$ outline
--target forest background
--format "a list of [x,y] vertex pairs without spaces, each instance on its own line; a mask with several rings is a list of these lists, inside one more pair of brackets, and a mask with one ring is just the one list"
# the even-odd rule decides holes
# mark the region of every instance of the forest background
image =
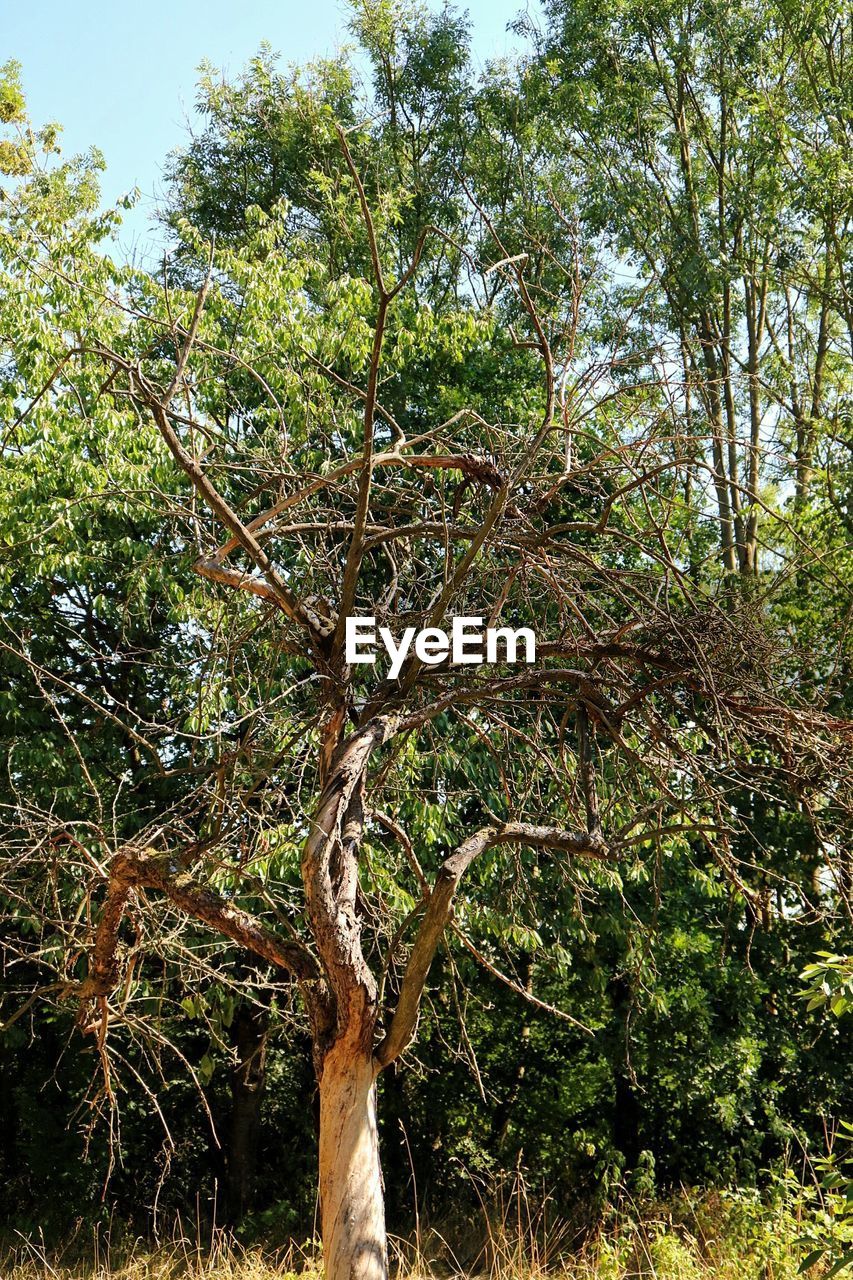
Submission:
[[[845,1121],[853,1118],[850,815],[851,591],[853,500],[850,14],[829,0],[552,0],[514,25],[512,55],[476,66],[466,15],[392,0],[360,0],[339,53],[291,67],[264,46],[239,74],[201,69],[191,136],[164,160],[155,242],[135,253],[119,229],[135,198],[105,204],[98,151],[67,157],[58,127],[31,119],[15,61],[0,73],[0,479],[2,950],[0,1069],[2,1219],[9,1236],[83,1248],[93,1227],[144,1237],[225,1229],[268,1248],[317,1237],[319,1076],[333,1040],[312,984],[328,980],[339,1006],[348,987],[324,933],[300,846],[351,742],[377,717],[405,715],[406,732],[366,785],[351,908],[392,1016],[370,1014],[380,1075],[377,1108],[389,1228],[455,1270],[497,1265],[495,1224],[573,1257],[613,1227],[616,1274],[671,1274],[659,1240],[691,1241],[690,1266],[707,1265],[720,1233],[736,1236],[745,1276],[842,1258],[851,1243],[843,1164]],[[430,683],[369,692],[336,663],[338,610],[435,620],[436,601],[459,614],[507,609],[551,645],[540,685]],[[410,1025],[402,1015],[430,903],[461,839],[491,831],[435,938]],[[236,905],[290,942],[276,948],[224,917]],[[254,550],[242,535],[273,493],[276,518]],[[118,875],[134,872],[105,942]],[[307,512],[282,525],[299,476]],[[623,1222],[657,1222],[639,1244]]]

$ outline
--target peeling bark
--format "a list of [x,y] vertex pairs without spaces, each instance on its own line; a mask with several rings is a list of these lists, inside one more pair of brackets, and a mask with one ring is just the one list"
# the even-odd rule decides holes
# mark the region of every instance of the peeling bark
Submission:
[[320,1202],[326,1280],[386,1280],[388,1272],[383,1185],[379,1151],[376,1112],[376,1068],[372,1055],[343,1038],[325,1057],[320,1085]]

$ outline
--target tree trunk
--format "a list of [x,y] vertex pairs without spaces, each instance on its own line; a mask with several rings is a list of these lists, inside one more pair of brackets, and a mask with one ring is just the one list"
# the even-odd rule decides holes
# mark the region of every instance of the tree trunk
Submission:
[[231,1224],[239,1224],[252,1205],[260,1112],[265,1080],[266,1045],[269,1025],[269,1014],[265,1009],[258,1010],[241,1003],[235,1016],[234,1033],[238,1059],[232,1079],[232,1117],[227,1169],[227,1201],[228,1219]]
[[376,1065],[371,1055],[342,1037],[325,1056],[320,1083],[320,1200],[326,1280],[386,1280],[388,1272],[383,1189],[376,1117]]

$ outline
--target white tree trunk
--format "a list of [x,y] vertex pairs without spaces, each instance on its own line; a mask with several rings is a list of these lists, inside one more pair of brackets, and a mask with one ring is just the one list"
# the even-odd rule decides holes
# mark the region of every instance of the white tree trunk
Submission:
[[319,1160],[321,1217],[326,1280],[388,1280],[384,1206],[384,1192],[380,1162],[376,1116],[376,1065],[371,1055],[353,1047],[344,1037],[325,1056],[320,1083],[320,1141]]

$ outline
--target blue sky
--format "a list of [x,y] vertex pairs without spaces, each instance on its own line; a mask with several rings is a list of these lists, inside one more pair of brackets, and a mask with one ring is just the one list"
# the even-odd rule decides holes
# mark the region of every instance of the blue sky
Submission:
[[[108,167],[102,185],[106,203],[137,186],[143,191],[140,204],[126,216],[122,242],[145,251],[150,212],[158,193],[164,156],[185,140],[194,112],[196,69],[203,58],[236,73],[265,39],[289,63],[332,52],[348,39],[345,0],[170,0],[148,0],[144,5],[115,0],[0,0],[0,64],[11,57],[21,62],[31,115],[38,125],[53,119],[63,125],[63,150],[70,155],[96,144],[104,154]],[[462,0],[472,19],[474,54],[479,63],[511,53],[518,41],[506,25],[525,8],[537,14],[538,0]],[[429,8],[442,7],[431,0]]]

